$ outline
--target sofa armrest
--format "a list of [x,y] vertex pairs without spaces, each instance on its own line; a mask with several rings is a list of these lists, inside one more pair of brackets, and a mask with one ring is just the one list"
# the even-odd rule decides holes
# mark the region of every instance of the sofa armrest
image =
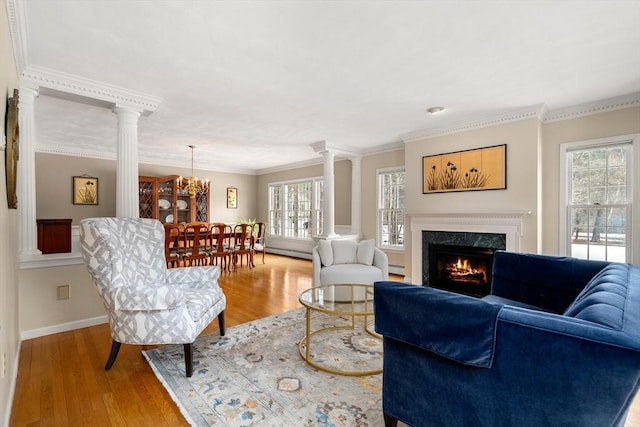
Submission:
[[563,313],[589,281],[593,277],[609,263],[605,262],[582,260],[576,258],[500,251],[496,251],[494,255],[491,289],[491,294],[538,307],[556,313]]
[[320,276],[322,265],[317,246],[315,246],[312,251],[313,278],[313,283],[312,281],[314,287],[321,285]]
[[120,286],[113,288],[113,306],[115,310],[128,311],[143,311],[172,309],[183,303],[184,297],[184,286],[163,284],[156,287],[148,286],[135,287],[129,286]]
[[166,274],[167,283],[186,283],[209,282],[215,282],[217,285],[217,281],[220,275],[220,270],[218,266],[195,266],[191,267],[184,267],[167,269]]
[[487,368],[491,367],[493,360],[495,330],[498,314],[502,306],[486,302],[476,298],[432,288],[394,282],[375,282],[374,289],[375,330],[380,334],[431,352],[465,365]]
[[388,257],[385,252],[376,247],[374,250],[374,257],[372,265],[378,268],[382,271],[382,280],[388,280],[389,274],[388,261]]

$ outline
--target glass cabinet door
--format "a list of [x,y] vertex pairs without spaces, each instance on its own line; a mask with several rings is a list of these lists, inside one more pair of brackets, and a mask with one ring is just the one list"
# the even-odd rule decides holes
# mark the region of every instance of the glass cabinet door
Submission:
[[139,218],[155,218],[155,204],[154,191],[155,181],[141,179],[139,182]]
[[162,223],[172,223],[176,222],[176,217],[174,211],[174,187],[175,183],[171,180],[166,181],[158,181],[158,209],[159,213],[158,218]]

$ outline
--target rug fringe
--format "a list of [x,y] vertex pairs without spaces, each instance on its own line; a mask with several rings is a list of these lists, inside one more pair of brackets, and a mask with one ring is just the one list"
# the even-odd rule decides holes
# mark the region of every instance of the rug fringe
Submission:
[[155,375],[159,380],[162,384],[164,388],[168,393],[178,408],[180,412],[190,426],[195,427],[197,426],[196,422],[193,420],[186,407],[183,406],[169,385],[168,385],[151,359],[147,354],[146,350],[143,350],[142,353]]

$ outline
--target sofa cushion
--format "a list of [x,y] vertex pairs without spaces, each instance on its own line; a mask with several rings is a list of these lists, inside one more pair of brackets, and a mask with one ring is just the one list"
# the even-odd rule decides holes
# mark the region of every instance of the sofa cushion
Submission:
[[630,283],[630,265],[613,263],[607,266],[595,276],[591,280],[564,313],[564,315],[601,324],[617,330],[622,330],[624,325],[625,309],[629,301],[627,295]]
[[324,284],[372,284],[376,281],[385,280],[382,276],[382,270],[374,266],[369,266],[355,263],[357,264],[335,264],[329,267],[323,268],[320,273],[321,283]]
[[352,240],[333,240],[331,242],[333,249],[333,264],[357,264],[356,242]]
[[364,240],[359,242],[357,246],[357,261],[359,264],[372,265],[373,263],[375,251],[375,245],[374,240]]
[[332,246],[330,241],[326,240],[319,240],[318,251],[322,265],[327,266],[331,266],[333,263],[333,251]]

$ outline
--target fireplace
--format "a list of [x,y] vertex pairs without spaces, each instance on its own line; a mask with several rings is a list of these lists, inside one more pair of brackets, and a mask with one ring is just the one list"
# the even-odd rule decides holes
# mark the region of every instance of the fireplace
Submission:
[[488,295],[490,290],[493,255],[495,248],[483,248],[468,246],[429,244],[429,259],[428,264],[430,281],[429,285],[433,287],[459,293],[480,297]]
[[491,248],[495,250],[501,249],[516,252],[521,251],[521,239],[523,235],[524,220],[531,212],[520,212],[450,213],[419,213],[409,214],[411,233],[411,276],[405,280],[418,285],[430,286],[429,261],[429,245],[434,244],[463,246],[478,248]]

